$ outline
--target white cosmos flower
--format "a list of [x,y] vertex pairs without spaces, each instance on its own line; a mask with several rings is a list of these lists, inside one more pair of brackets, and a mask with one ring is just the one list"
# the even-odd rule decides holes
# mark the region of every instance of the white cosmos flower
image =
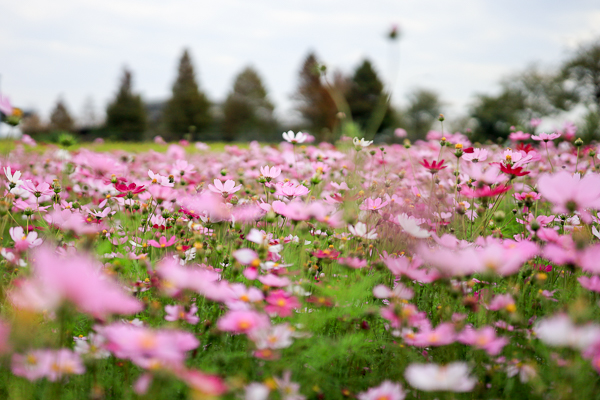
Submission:
[[361,222],[357,222],[355,226],[350,225],[349,224],[348,229],[354,236],[359,237],[366,239],[377,239],[377,234],[374,228],[372,231],[367,232],[367,225]]
[[419,227],[418,222],[414,218],[410,217],[406,214],[399,214],[397,218],[399,223],[405,232],[412,236],[416,238],[426,238],[430,236],[429,232]]
[[353,143],[355,147],[360,147],[364,148],[367,147],[373,143],[373,141],[368,141],[363,138],[359,139],[356,136],[353,140]]
[[472,390],[477,382],[477,380],[469,375],[470,369],[466,363],[460,362],[455,362],[444,366],[433,364],[411,364],[405,371],[404,375],[409,384],[415,388],[424,391],[439,391],[468,392]]
[[16,171],[13,175],[10,167],[4,167],[3,169],[6,176],[9,181],[9,182],[13,183],[16,187],[20,186],[24,183],[22,182],[24,181],[20,180],[21,175],[21,171]]
[[570,317],[565,314],[559,314],[552,317],[543,319],[536,324],[534,331],[537,337],[543,342],[548,345],[558,347],[568,347],[581,350],[584,350],[591,346],[600,334],[600,326],[593,324],[589,324],[581,326],[577,326],[571,321]]
[[294,132],[290,130],[291,131],[285,132],[282,135],[283,139],[289,142],[294,144],[298,143],[302,143],[306,141],[308,137],[307,135],[301,132],[294,134]]

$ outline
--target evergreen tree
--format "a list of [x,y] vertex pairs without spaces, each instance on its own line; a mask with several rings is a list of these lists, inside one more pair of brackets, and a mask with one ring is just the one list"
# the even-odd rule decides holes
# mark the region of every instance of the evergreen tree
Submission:
[[274,107],[267,97],[267,92],[258,73],[251,67],[246,67],[235,79],[233,90],[228,96],[223,106],[223,110],[224,116],[222,128],[224,140],[229,141],[236,139],[268,139],[273,138],[276,133],[276,123],[273,113]]
[[297,90],[293,98],[298,102],[297,109],[306,121],[309,129],[316,137],[318,141],[324,140],[328,136],[328,132],[332,132],[336,123],[337,107],[331,95],[321,80],[318,61],[314,53],[310,53],[305,60],[299,74],[299,82]]
[[146,112],[140,95],[134,94],[132,90],[132,73],[125,67],[118,92],[114,101],[108,105],[107,110],[106,126],[108,130],[122,140],[139,141],[143,139],[143,135],[146,128]]
[[441,109],[441,103],[438,94],[433,91],[425,89],[414,89],[409,96],[409,104],[404,114],[406,122],[407,130],[413,139],[424,139],[427,133],[438,119]]
[[209,111],[210,107],[210,103],[204,93],[200,91],[196,79],[193,65],[188,51],[185,50],[180,60],[178,71],[178,75],[172,89],[172,97],[167,104],[164,113],[164,118],[168,127],[175,136],[179,137],[188,132],[192,126],[194,131],[200,135],[208,129],[211,123],[211,117]]
[[383,90],[383,85],[372,65],[369,60],[364,60],[362,64],[357,68],[352,78],[347,98],[348,103],[352,116],[353,122],[357,123],[363,130],[372,131],[379,131],[393,127],[395,120],[389,101],[388,95]]
[[74,128],[74,121],[64,103],[62,99],[59,99],[57,102],[55,107],[51,114],[50,119],[50,129],[53,131],[61,131],[72,132]]

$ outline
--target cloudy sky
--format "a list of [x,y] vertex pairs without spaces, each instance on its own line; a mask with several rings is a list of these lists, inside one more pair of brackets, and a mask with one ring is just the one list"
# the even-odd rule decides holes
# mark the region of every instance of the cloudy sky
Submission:
[[[451,117],[464,112],[474,93],[495,92],[500,78],[533,62],[548,66],[556,65],[581,42],[600,36],[600,3],[596,0],[306,0],[38,0],[0,2],[0,92],[9,96],[14,105],[38,110],[46,117],[59,95],[65,100],[72,113],[80,115],[85,98],[92,97],[99,112],[104,108],[116,91],[122,68],[125,64],[134,71],[134,87],[147,101],[167,99],[175,76],[178,60],[184,48],[190,48],[201,87],[213,101],[221,101],[225,98],[235,75],[248,64],[257,67],[282,118],[293,115],[291,96],[296,87],[298,70],[307,53],[312,49],[332,69],[337,68],[350,73],[365,56],[372,60],[381,75],[390,85],[395,75],[394,102],[402,103],[411,88],[424,87],[438,91],[447,104],[446,112]],[[384,37],[392,24],[398,24],[403,33],[396,48]]]

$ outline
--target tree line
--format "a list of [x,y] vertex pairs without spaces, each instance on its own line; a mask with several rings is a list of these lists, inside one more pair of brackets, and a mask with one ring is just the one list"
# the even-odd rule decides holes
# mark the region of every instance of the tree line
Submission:
[[[391,95],[380,78],[374,65],[367,59],[363,60],[349,77],[339,71],[329,72],[313,52],[307,55],[299,69],[297,86],[292,98],[302,120],[291,124],[276,120],[274,108],[260,74],[251,66],[246,67],[237,75],[225,100],[220,104],[213,103],[201,89],[189,51],[185,50],[180,58],[177,77],[173,85],[170,99],[166,102],[145,103],[134,89],[132,71],[124,68],[116,94],[106,109],[106,118],[103,124],[79,128],[80,132],[113,139],[139,141],[159,135],[167,139],[242,141],[253,140],[278,141],[282,130],[292,129],[308,131],[319,141],[334,141],[343,133],[353,132],[383,140],[392,140],[395,128],[403,128],[412,139],[422,138],[437,122],[445,104],[434,90],[415,88],[409,93],[405,107],[393,107],[390,100]],[[534,65],[503,79],[500,83],[501,90],[497,95],[476,94],[467,114],[453,119],[450,128],[466,132],[475,140],[506,138],[512,128],[530,129],[530,120],[550,116],[579,107],[585,110],[580,133],[591,138],[600,138],[600,39],[582,45],[556,68],[546,70]],[[77,131],[76,124],[63,102],[59,99],[46,126],[34,115],[24,124],[23,130],[33,134],[40,131]]]

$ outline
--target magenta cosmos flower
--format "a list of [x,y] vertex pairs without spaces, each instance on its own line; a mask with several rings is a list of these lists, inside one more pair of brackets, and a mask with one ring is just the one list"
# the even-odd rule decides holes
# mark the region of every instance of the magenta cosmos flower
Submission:
[[269,304],[265,308],[265,312],[276,314],[281,317],[285,317],[291,315],[292,310],[300,307],[301,305],[297,299],[283,290],[279,289],[280,290],[275,290],[269,294],[265,301]]
[[158,248],[164,248],[172,246],[176,241],[177,240],[176,236],[172,236],[167,242],[167,240],[165,236],[161,236],[158,242],[154,240],[149,240],[148,243],[150,246]]
[[218,179],[214,179],[214,185],[209,184],[208,187],[209,190],[215,193],[220,194],[224,197],[226,197],[233,193],[237,192],[241,189],[242,185],[235,186],[235,181],[231,180],[227,180],[224,184]]

